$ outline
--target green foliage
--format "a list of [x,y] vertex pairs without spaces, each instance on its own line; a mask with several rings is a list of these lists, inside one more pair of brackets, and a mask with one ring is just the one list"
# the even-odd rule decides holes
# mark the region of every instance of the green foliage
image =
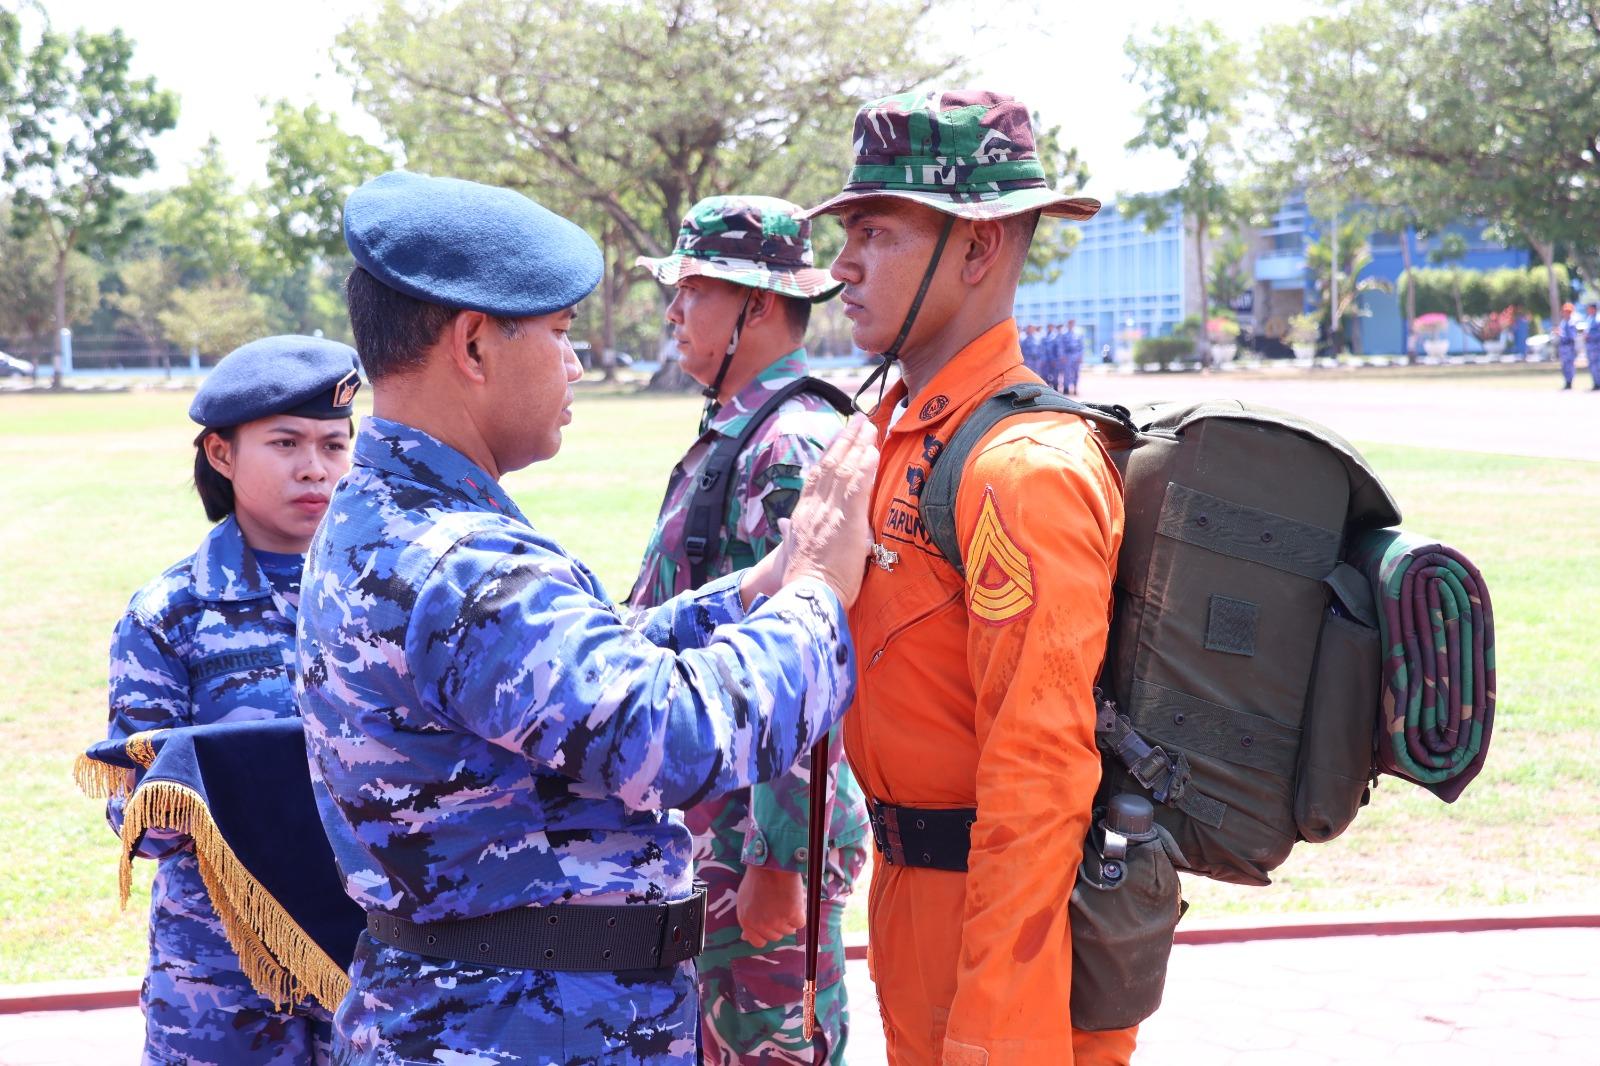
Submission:
[[239,190],[222,154],[219,140],[213,135],[202,148],[199,156],[188,168],[185,182],[164,194],[151,208],[149,214],[159,240],[177,268],[183,281],[190,284],[229,278],[249,278],[262,276],[265,264],[249,198]]
[[342,230],[342,206],[350,192],[365,181],[394,167],[388,152],[342,130],[336,119],[313,104],[298,109],[281,99],[272,106],[266,185],[257,192],[266,251],[292,274],[316,261],[344,263],[348,257]]
[[[40,231],[18,236],[10,224],[10,206],[0,201],[0,336],[20,341],[35,341],[49,336],[55,319],[55,290],[57,255],[47,236]],[[84,316],[93,309],[98,298],[99,266],[81,251],[72,251],[65,260],[64,292],[69,320]]]
[[1342,219],[1338,222],[1337,263],[1331,232],[1307,246],[1306,254],[1307,270],[1314,276],[1319,308],[1329,308],[1334,298],[1334,279],[1337,275],[1337,307],[1332,308],[1332,322],[1342,324],[1347,317],[1367,317],[1372,312],[1360,304],[1361,297],[1368,293],[1393,291],[1390,283],[1380,278],[1360,276],[1372,263],[1370,244],[1371,222],[1368,216],[1358,213]]
[[197,349],[203,355],[223,355],[241,344],[267,334],[269,318],[266,301],[259,295],[248,290],[241,281],[232,277],[207,282],[199,287],[181,290],[172,295],[170,307],[156,316],[165,336],[180,347]]
[[1134,345],[1133,357],[1135,365],[1143,369],[1167,370],[1172,363],[1195,355],[1195,340],[1193,334],[1176,332],[1165,336],[1149,336],[1141,338]]
[[[1279,146],[1289,170],[1344,190],[1399,189],[1402,201],[1433,217],[1475,217],[1497,222],[1523,238],[1547,265],[1554,262],[1557,240],[1591,241],[1600,226],[1600,200],[1593,193],[1600,176],[1600,157],[1593,149],[1600,113],[1600,20],[1585,0],[1350,0],[1271,36],[1263,52],[1272,64],[1266,82],[1280,114]],[[1547,276],[1544,303],[1559,304],[1562,292]]]
[[1,30],[3,66],[15,65],[8,118],[9,138],[0,145],[0,175],[12,191],[12,227],[22,234],[43,233],[56,253],[56,317],[59,325],[66,325],[66,302],[62,291],[71,251],[96,246],[113,247],[123,237],[116,208],[124,193],[118,182],[145,173],[155,162],[148,141],[176,124],[177,97],[157,88],[153,78],[135,79],[128,73],[134,45],[119,29],[101,35],[80,31],[69,36],[45,29],[36,48],[24,54],[13,40],[14,23]]
[[176,288],[177,270],[173,263],[159,254],[150,254],[123,263],[119,270],[120,292],[109,295],[106,301],[147,344],[158,344],[166,338],[160,317],[170,310]]
[[[632,266],[636,255],[660,255],[671,245],[683,213],[702,196],[755,190],[805,203],[837,190],[849,168],[852,118],[862,99],[933,81],[958,69],[958,52],[919,40],[925,17],[941,0],[821,0],[801,6],[785,0],[601,0],[580,6],[554,0],[466,0],[450,5],[408,5],[391,0],[341,34],[339,44],[358,86],[357,95],[417,170],[461,174],[518,189],[585,226],[601,242],[608,263],[600,290],[597,349],[609,348],[635,305],[627,299],[629,289],[649,280]],[[637,325],[659,335],[661,305],[657,300]],[[825,254],[832,226],[817,226]],[[897,46],[885,48],[885,27],[892,27]]]
[[1320,334],[1321,320],[1319,316],[1307,313],[1290,316],[1287,337],[1289,343],[1294,346],[1313,345],[1318,341]]
[[[1401,294],[1413,296],[1418,314],[1439,313],[1457,319],[1470,332],[1481,338],[1499,336],[1498,319],[1490,319],[1509,308],[1523,310],[1542,307],[1546,303],[1547,269],[1541,266],[1524,269],[1512,268],[1483,272],[1457,268],[1413,269],[1402,274],[1399,283]],[[1565,265],[1556,264],[1558,283],[1565,291],[1569,282]]]
[[1234,301],[1252,290],[1254,281],[1245,265],[1248,248],[1244,239],[1236,235],[1231,235],[1216,247],[1207,281],[1207,286],[1212,306],[1220,313],[1232,315],[1231,306]]
[[[1021,279],[1024,283],[1039,282],[1051,283],[1059,278],[1063,261],[1069,257],[1082,235],[1079,227],[1061,219],[1042,217],[1029,250]],[[1046,126],[1037,111],[1032,114],[1037,150],[1044,168],[1046,180],[1051,188],[1070,192],[1082,189],[1089,181],[1088,167],[1081,160],[1075,146],[1063,146],[1060,125]]]

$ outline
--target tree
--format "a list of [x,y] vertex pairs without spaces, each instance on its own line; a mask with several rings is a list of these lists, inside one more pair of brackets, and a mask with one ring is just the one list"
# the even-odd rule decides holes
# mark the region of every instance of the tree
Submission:
[[1335,257],[1333,232],[1308,245],[1306,252],[1307,269],[1315,279],[1319,306],[1329,310],[1332,333],[1331,340],[1337,355],[1340,346],[1344,320],[1353,315],[1356,319],[1354,346],[1359,351],[1359,319],[1370,315],[1370,311],[1360,305],[1360,298],[1369,292],[1392,292],[1392,286],[1383,279],[1360,276],[1371,265],[1370,224],[1359,214],[1337,222],[1337,257]]
[[[160,317],[170,309],[177,286],[177,269],[168,259],[158,254],[150,254],[123,263],[118,271],[121,291],[107,297],[107,304],[124,318],[145,343],[152,348],[163,347],[166,334]],[[162,356],[163,368],[170,374],[170,359],[164,350]]]
[[[1022,276],[1022,282],[1053,282],[1059,278],[1063,261],[1068,258],[1082,237],[1079,227],[1062,219],[1042,216],[1030,247]],[[1038,112],[1034,112],[1032,117],[1036,138],[1036,149],[1044,169],[1046,182],[1053,189],[1072,191],[1084,188],[1089,182],[1088,167],[1081,161],[1076,147],[1063,145],[1060,125],[1045,126]]]
[[[178,101],[172,93],[156,89],[154,78],[132,79],[128,71],[134,45],[118,29],[106,34],[74,33],[70,37],[45,29],[36,48],[23,55],[9,118],[9,137],[0,156],[0,172],[13,191],[13,225],[20,234],[44,233],[54,252],[54,320],[58,330],[68,327],[68,272],[73,251],[96,245],[113,245],[119,240],[117,203],[124,193],[118,182],[145,173],[155,162],[147,141],[175,125]],[[53,381],[61,383],[58,354]]]
[[238,187],[221,154],[220,141],[212,135],[189,166],[184,183],[169,190],[152,205],[149,214],[157,234],[186,285],[227,278],[254,279],[263,276],[265,265],[262,241],[250,200]]
[[[1186,167],[1184,178],[1176,188],[1160,193],[1145,193],[1123,197],[1120,206],[1125,217],[1142,217],[1149,231],[1159,229],[1174,212],[1193,221],[1196,273],[1201,289],[1200,318],[1207,316],[1206,244],[1216,228],[1238,211],[1227,174],[1236,157],[1234,139],[1248,82],[1244,60],[1237,43],[1227,38],[1214,22],[1158,27],[1148,39],[1128,38],[1124,50],[1136,68],[1131,77],[1148,97],[1140,112],[1141,131],[1126,144],[1129,150],[1152,148],[1172,152]],[[1209,349],[1201,339],[1202,364],[1209,364]]]
[[[45,234],[37,232],[19,236],[10,225],[10,207],[0,202],[0,297],[0,336],[18,340],[43,341],[56,318],[56,289],[58,258]],[[73,251],[67,258],[63,290],[68,313],[75,318],[89,312],[97,299],[99,270],[95,263],[81,251]]]
[[170,308],[156,315],[163,333],[172,342],[207,355],[221,355],[267,332],[268,316],[265,300],[257,294],[250,292],[238,278],[223,278],[193,289],[179,290],[172,295]]
[[1561,303],[1555,248],[1560,241],[1591,242],[1600,222],[1600,13],[1585,0],[1350,0],[1297,28],[1298,43],[1282,35],[1285,128],[1301,135],[1284,141],[1295,149],[1337,153],[1347,168],[1377,174],[1397,170],[1417,176],[1427,190],[1427,203],[1447,206],[1458,217],[1482,218],[1520,236],[1543,261],[1552,315]]
[[[601,291],[602,353],[614,347],[615,312],[627,290],[644,278],[630,267],[635,255],[661,255],[670,247],[684,211],[703,196],[752,190],[806,202],[836,188],[849,166],[849,129],[861,99],[919,84],[956,69],[956,53],[913,45],[923,18],[938,0],[820,0],[804,6],[778,0],[603,0],[580,6],[552,0],[462,0],[451,5],[409,6],[390,0],[375,14],[357,22],[339,38],[360,99],[417,169],[455,173],[519,189],[602,237],[612,250]],[[892,49],[866,27],[895,27],[895,39],[914,42]]]
[[1215,249],[1210,276],[1207,280],[1208,294],[1214,308],[1231,309],[1233,304],[1253,288],[1253,280],[1244,265],[1248,250],[1245,240],[1237,235],[1231,235]]
[[386,151],[342,130],[335,117],[313,104],[297,109],[283,99],[272,105],[266,183],[259,193],[263,235],[267,251],[294,272],[316,261],[341,263],[349,259],[342,228],[342,207],[350,192],[367,180],[393,168],[393,159]]

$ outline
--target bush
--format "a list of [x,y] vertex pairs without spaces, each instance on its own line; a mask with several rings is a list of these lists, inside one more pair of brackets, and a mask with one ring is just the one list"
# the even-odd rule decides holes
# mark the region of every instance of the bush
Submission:
[[1320,334],[1320,316],[1314,314],[1304,313],[1290,317],[1289,321],[1288,340],[1291,345],[1307,345],[1314,344],[1318,341]]
[[1153,365],[1160,370],[1165,370],[1172,362],[1193,356],[1195,345],[1192,337],[1174,334],[1167,336],[1144,337],[1136,342],[1133,355],[1135,365],[1145,369]]

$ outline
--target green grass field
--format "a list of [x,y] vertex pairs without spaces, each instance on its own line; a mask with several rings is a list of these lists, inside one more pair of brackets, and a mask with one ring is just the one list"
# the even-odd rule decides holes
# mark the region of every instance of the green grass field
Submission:
[[[0,630],[9,635],[0,662],[0,818],[8,869],[0,881],[0,983],[130,975],[142,970],[146,897],[137,893],[125,914],[115,908],[115,845],[96,803],[78,795],[69,777],[72,755],[103,735],[106,640],[133,590],[196,545],[206,526],[186,479],[192,457],[186,391],[79,396],[0,395]],[[1195,917],[1240,912],[1459,907],[1512,903],[1596,906],[1587,856],[1600,847],[1600,658],[1594,654],[1592,604],[1600,558],[1600,465],[1374,446],[1366,449],[1405,509],[1408,528],[1438,536],[1465,551],[1486,573],[1497,610],[1500,703],[1488,769],[1453,808],[1395,779],[1386,779],[1355,826],[1335,843],[1298,849],[1270,889],[1246,890],[1190,879]],[[560,458],[507,479],[508,487],[534,522],[583,556],[618,597],[626,593],[669,470],[695,423],[698,399],[583,394]]]

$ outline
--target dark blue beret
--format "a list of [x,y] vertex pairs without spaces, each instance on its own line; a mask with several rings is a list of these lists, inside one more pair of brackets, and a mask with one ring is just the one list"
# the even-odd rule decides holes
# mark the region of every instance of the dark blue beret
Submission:
[[599,248],[582,228],[514,191],[456,179],[393,171],[372,179],[352,192],[344,206],[344,230],[347,245],[357,262],[379,282],[414,298],[452,308],[474,310],[504,318],[534,317],[573,306],[593,291],[602,276],[603,262]]
[[361,384],[356,351],[350,346],[327,339],[294,335],[266,337],[243,345],[224,357],[203,381],[189,408],[189,418],[207,428],[223,428],[282,413],[320,419],[351,418],[354,398]]

